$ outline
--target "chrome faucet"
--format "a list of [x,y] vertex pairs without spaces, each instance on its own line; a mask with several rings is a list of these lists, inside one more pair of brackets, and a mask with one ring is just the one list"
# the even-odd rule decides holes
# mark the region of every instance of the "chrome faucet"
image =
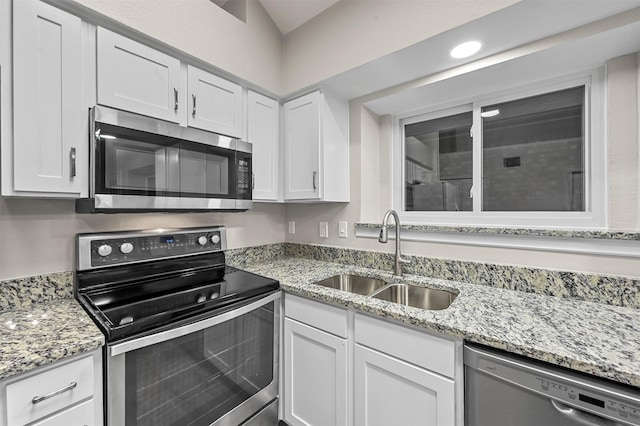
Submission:
[[406,264],[410,263],[410,260],[402,258],[400,247],[400,221],[396,211],[394,210],[388,210],[385,215],[382,222],[382,226],[380,231],[379,240],[380,243],[388,243],[388,221],[390,216],[393,216],[395,221],[395,238],[396,242],[395,255],[394,274],[397,276],[402,276],[402,263]]

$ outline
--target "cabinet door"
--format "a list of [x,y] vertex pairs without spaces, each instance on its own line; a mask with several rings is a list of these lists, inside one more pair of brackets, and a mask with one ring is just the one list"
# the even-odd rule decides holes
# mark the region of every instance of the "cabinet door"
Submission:
[[83,169],[75,160],[79,150],[83,150],[86,143],[83,115],[88,112],[82,108],[81,75],[81,19],[36,0],[13,1],[13,57],[14,101],[13,110],[14,128],[13,151],[13,189],[18,192],[23,191],[54,193],[59,196],[66,194],[78,197],[81,190],[81,177],[77,173]]
[[285,160],[285,191],[284,196],[285,200],[296,200],[301,199],[312,200],[321,198],[320,156],[320,95],[319,91],[309,94],[285,103],[284,108],[284,138]]
[[419,426],[455,425],[455,390],[453,381],[390,356],[356,345],[355,352],[355,424],[370,426],[406,425]]
[[248,91],[248,130],[247,139],[253,146],[253,163],[254,179],[253,200],[259,200],[276,201],[280,198],[279,148],[279,102],[252,91]]
[[285,342],[284,367],[284,420],[292,426],[304,425],[308,426],[347,425],[347,354],[346,340],[286,318],[284,324]]
[[188,110],[188,125],[194,127],[242,139],[242,90],[241,86],[192,66],[188,66],[188,91],[190,104]]
[[156,50],[102,28],[98,28],[97,37],[97,87],[98,103],[116,108],[173,122],[179,122],[182,108],[179,101],[180,79],[180,64],[179,60]]

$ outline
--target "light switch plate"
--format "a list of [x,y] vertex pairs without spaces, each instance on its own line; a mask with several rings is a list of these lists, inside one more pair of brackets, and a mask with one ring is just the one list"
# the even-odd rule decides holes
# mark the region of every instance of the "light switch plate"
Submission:
[[288,233],[291,234],[295,234],[295,221],[289,221],[288,224]]
[[347,222],[345,221],[340,221],[339,224],[338,237],[341,238],[347,238]]
[[319,236],[322,238],[328,238],[328,222],[320,222],[319,225]]

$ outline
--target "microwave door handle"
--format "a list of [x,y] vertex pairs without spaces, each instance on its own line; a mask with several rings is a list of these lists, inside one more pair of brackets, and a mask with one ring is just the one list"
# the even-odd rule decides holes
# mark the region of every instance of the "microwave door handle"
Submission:
[[110,347],[110,356],[114,357],[118,355],[158,343],[164,342],[173,339],[217,325],[251,312],[280,298],[282,293],[278,292],[254,302],[225,313],[190,324],[179,327],[129,341]]

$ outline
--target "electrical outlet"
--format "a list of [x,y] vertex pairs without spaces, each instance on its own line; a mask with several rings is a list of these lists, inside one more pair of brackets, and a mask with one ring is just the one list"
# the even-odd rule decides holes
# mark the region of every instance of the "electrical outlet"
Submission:
[[289,221],[288,224],[288,233],[291,234],[295,234],[295,221]]
[[322,238],[328,238],[328,222],[320,222],[319,225],[319,236]]
[[347,238],[347,226],[348,226],[346,221],[340,221],[338,225],[339,225],[338,236],[340,238]]

